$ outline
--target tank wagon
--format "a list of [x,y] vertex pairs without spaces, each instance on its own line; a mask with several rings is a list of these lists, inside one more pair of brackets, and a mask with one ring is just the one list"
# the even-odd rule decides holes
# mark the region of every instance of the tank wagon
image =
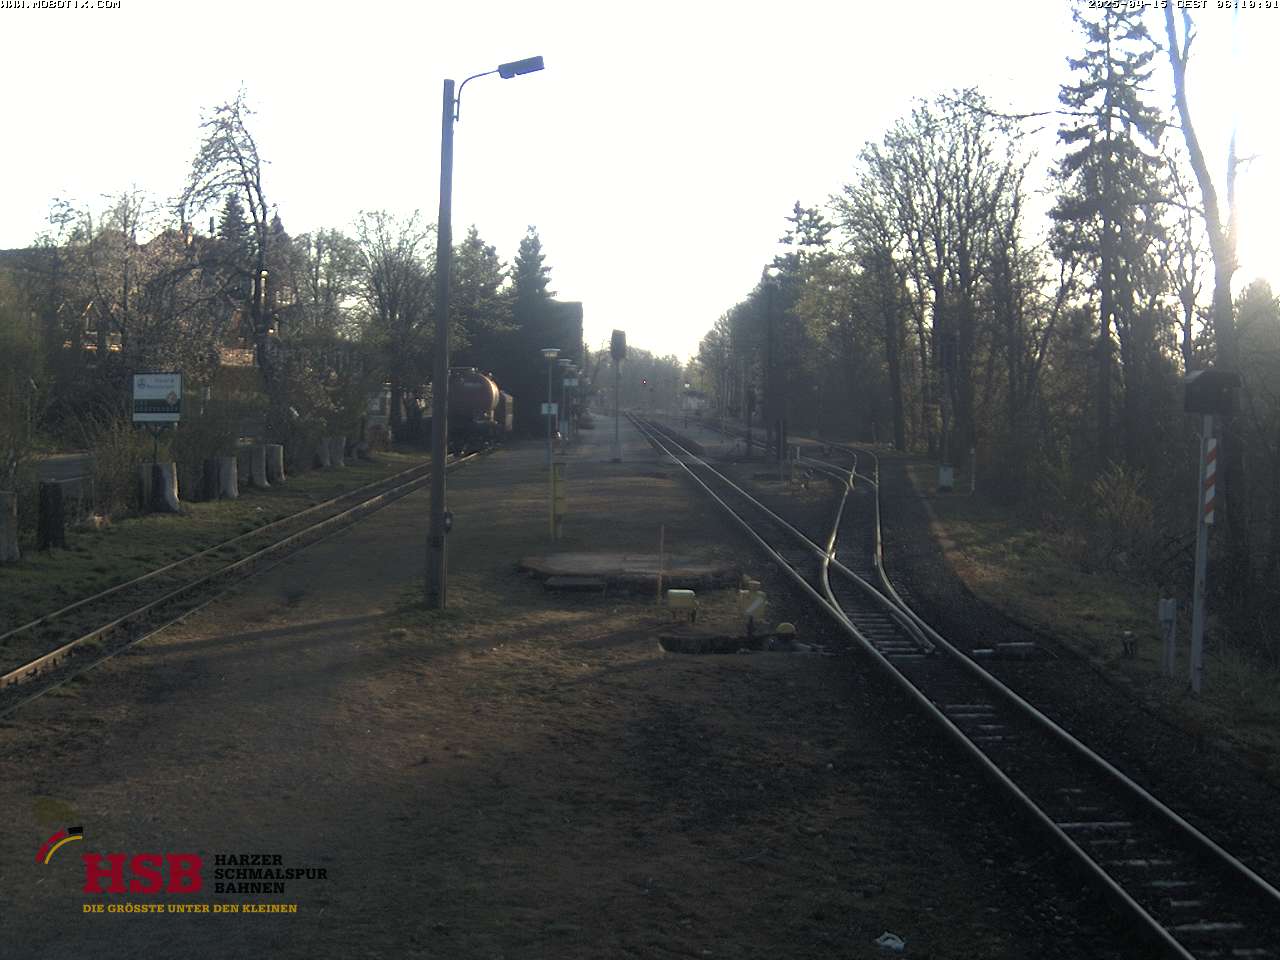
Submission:
[[492,375],[472,367],[450,368],[448,420],[450,446],[456,450],[474,449],[486,443],[497,441],[510,434],[514,408],[514,398],[500,390]]
[[[512,395],[501,390],[492,375],[473,367],[455,367],[450,369],[448,425],[450,449],[455,452],[472,450],[510,436],[513,427],[515,402]],[[430,444],[432,411],[430,404],[431,389],[428,383],[415,389],[405,388],[401,403],[401,421],[403,426],[400,437],[426,446]],[[365,421],[370,427],[389,429],[391,420],[391,387],[387,383],[380,391],[370,396]]]

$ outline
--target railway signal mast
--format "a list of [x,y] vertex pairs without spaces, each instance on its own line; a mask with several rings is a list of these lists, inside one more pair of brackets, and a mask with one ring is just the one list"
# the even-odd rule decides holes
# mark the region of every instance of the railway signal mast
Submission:
[[1217,439],[1215,435],[1215,418],[1231,416],[1235,408],[1235,390],[1240,386],[1240,376],[1235,372],[1216,370],[1200,370],[1188,374],[1184,380],[1185,394],[1184,411],[1203,416],[1199,477],[1197,493],[1195,575],[1193,593],[1193,615],[1190,660],[1190,681],[1193,693],[1200,694],[1203,682],[1203,641],[1206,613],[1206,587],[1209,531],[1215,520],[1217,485]]
[[615,374],[615,385],[614,408],[615,430],[611,460],[616,463],[621,461],[621,453],[619,419],[620,365],[626,354],[626,340],[625,331],[615,329],[612,334],[611,345],[611,353]]

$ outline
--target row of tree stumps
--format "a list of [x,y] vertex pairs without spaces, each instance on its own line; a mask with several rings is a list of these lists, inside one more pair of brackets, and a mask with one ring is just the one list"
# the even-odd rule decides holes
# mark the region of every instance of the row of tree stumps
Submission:
[[[209,458],[203,461],[195,498],[201,500],[238,499],[242,483],[263,490],[286,483],[284,448],[281,444],[264,443],[241,447],[234,456]],[[68,491],[69,481],[51,480],[40,482],[36,546],[38,550],[65,548],[68,519],[68,501],[76,496]],[[139,501],[142,512],[161,513],[178,513],[182,511],[176,463],[170,461],[142,463],[138,467]],[[16,493],[0,491],[0,563],[17,562],[20,558],[18,514],[18,497]],[[345,467],[349,458],[345,436],[330,436],[319,439],[313,455],[314,466],[327,469]],[[367,456],[367,445],[358,444],[350,457]]]

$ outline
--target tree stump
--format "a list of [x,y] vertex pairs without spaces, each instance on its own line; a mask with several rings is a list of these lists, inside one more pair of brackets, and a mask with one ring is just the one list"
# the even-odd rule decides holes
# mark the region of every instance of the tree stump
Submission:
[[151,463],[151,494],[150,507],[152,511],[164,513],[181,513],[178,489],[178,480],[176,464],[171,462]]
[[37,547],[40,551],[56,547],[65,549],[66,545],[65,529],[66,523],[65,498],[62,483],[56,480],[39,482],[39,506],[37,540]]
[[265,451],[267,480],[273,485],[285,483],[284,448],[283,444],[265,444]]
[[251,456],[251,446],[239,446],[236,452],[236,471],[239,485],[248,485],[251,474],[250,466]]
[[18,521],[17,506],[18,498],[16,492],[6,492],[0,491],[0,563],[17,562],[20,558],[20,553],[18,541]]
[[235,456],[217,458],[218,475],[217,496],[221,499],[238,499],[238,461]]
[[206,501],[217,500],[219,492],[219,461],[215,458],[207,458],[202,462],[201,481],[199,491],[199,499]]
[[345,436],[334,436],[327,438],[329,453],[330,465],[334,467],[345,467]]
[[257,488],[269,488],[270,484],[267,477],[266,468],[266,444],[255,444],[250,449],[250,476],[251,484]]
[[317,467],[323,468],[327,468],[331,466],[330,453],[330,447],[328,442],[328,438],[321,438],[317,444],[314,460]]
[[144,512],[149,511],[152,497],[152,464],[148,462],[138,465],[139,493],[138,500],[140,511]]

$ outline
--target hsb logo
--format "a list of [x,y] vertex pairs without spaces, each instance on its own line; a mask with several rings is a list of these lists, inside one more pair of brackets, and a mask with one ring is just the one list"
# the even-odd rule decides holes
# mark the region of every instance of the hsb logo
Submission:
[[[84,893],[135,893],[154,894],[163,891],[167,893],[192,894],[199,892],[203,886],[202,868],[203,862],[199,855],[190,853],[140,853],[129,858],[129,870],[132,875],[126,889],[125,876],[126,853],[86,854],[81,856],[85,866]],[[166,865],[169,871],[166,885],[163,869]],[[103,881],[110,881],[104,889]]]

